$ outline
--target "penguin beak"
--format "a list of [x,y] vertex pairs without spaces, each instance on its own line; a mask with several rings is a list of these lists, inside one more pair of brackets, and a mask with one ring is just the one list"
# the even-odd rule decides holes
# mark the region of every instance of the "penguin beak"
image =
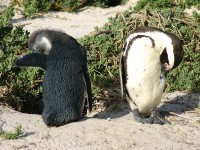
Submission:
[[168,55],[166,49],[165,47],[160,56],[160,61],[162,66],[164,70],[169,70],[170,66],[169,68],[170,64],[169,66]]
[[165,47],[160,56],[160,60],[162,67],[162,69],[168,72],[169,70],[173,68],[173,66],[171,66],[168,59],[168,55],[167,52],[166,47]]
[[164,70],[167,71],[169,71],[171,68],[169,64],[167,63],[165,63],[162,65]]

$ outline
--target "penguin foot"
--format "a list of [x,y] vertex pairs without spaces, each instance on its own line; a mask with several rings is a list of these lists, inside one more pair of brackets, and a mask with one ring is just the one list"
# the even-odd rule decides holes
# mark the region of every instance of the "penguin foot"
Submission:
[[165,119],[164,114],[160,114],[158,110],[157,112],[156,108],[149,117],[145,117],[140,114],[137,109],[133,111],[133,114],[136,121],[143,123],[154,124],[158,124],[162,125],[167,124],[171,124],[170,122]]

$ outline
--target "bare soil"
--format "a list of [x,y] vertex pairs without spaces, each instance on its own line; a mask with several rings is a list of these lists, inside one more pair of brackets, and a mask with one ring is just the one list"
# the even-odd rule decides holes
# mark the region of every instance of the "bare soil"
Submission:
[[200,148],[200,111],[197,109],[199,101],[200,94],[176,92],[174,93],[163,94],[163,99],[164,103],[160,108],[160,110],[172,113],[165,118],[172,123],[170,124],[163,125],[151,124],[142,124],[135,121],[127,103],[123,101],[119,101],[114,109],[102,111],[94,112],[89,116],[87,116],[77,122],[73,122],[60,127],[48,127],[44,124],[40,115],[26,114],[20,113],[7,108],[0,107],[2,111],[1,116],[1,120],[5,122],[3,125],[3,129],[7,131],[12,131],[17,125],[21,124],[24,134],[19,139],[13,140],[6,140],[0,137],[0,147],[4,150],[27,149],[56,150],[54,149],[63,150],[67,149],[74,150],[80,149],[81,150],[104,150],[117,149],[121,150],[136,149],[158,149],[173,150],[171,149],[180,150],[184,149],[197,150]]

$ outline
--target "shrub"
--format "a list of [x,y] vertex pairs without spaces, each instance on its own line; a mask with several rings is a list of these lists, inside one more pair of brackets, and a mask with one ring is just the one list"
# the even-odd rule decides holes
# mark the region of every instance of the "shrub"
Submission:
[[[146,0],[140,0],[134,8],[128,10],[122,14],[118,14],[115,18],[110,18],[108,23],[102,28],[96,28],[96,34],[84,37],[78,40],[82,45],[88,49],[88,64],[93,90],[94,96],[97,97],[104,93],[105,89],[118,85],[119,85],[118,70],[119,55],[121,51],[122,44],[129,34],[131,34],[135,28],[143,25],[147,25],[160,28],[175,34],[182,40],[185,53],[182,63],[168,75],[168,86],[167,91],[170,92],[177,90],[195,92],[200,92],[200,40],[200,15],[194,12],[192,16],[188,16],[184,12],[185,7],[195,4],[198,6],[198,3],[190,3],[189,1],[186,3],[173,3],[168,0],[161,1],[167,5],[153,5],[158,2],[162,3],[160,0],[150,3]],[[22,27],[14,27],[9,24],[9,22],[13,14],[13,7],[6,9],[0,18],[0,33],[1,31],[0,40],[0,86],[7,87],[8,90],[5,96],[5,102],[20,111],[32,112],[29,110],[25,110],[24,103],[25,103],[28,109],[32,108],[35,102],[42,99],[41,94],[41,83],[43,76],[43,70],[30,68],[24,69],[14,68],[13,62],[17,56],[28,52],[27,44],[28,32],[22,30]]]
[[[200,16],[195,11],[192,16],[188,16],[184,14],[184,11],[186,4],[180,3],[174,3],[168,0],[163,1],[159,0],[150,2],[147,0],[140,0],[134,8],[127,11],[123,14],[119,14],[116,18],[110,18],[110,21],[101,29],[97,29],[96,33],[100,32],[98,30],[106,31],[110,31],[110,34],[103,34],[83,37],[80,41],[82,45],[89,49],[89,68],[91,76],[91,80],[95,87],[105,88],[105,86],[113,85],[113,83],[118,84],[118,60],[121,49],[121,46],[123,42],[134,29],[142,25],[148,25],[154,27],[158,27],[164,30],[175,34],[182,40],[184,48],[185,54],[182,62],[179,67],[170,72],[168,76],[168,85],[167,91],[170,92],[177,90],[187,91],[200,92],[200,52],[200,24],[199,20]],[[191,6],[191,4],[188,0],[188,5]],[[196,2],[197,3],[191,3],[197,5],[200,3]],[[158,2],[161,5],[157,5]]]
[[196,8],[200,8],[200,4],[199,1],[192,1],[188,0],[182,1],[158,0],[155,1],[151,0],[140,0],[135,7],[135,13],[142,13],[146,16],[146,20],[150,26],[159,27],[166,31],[172,32],[176,35],[182,40],[183,46],[185,53],[183,60],[181,64],[178,68],[171,71],[168,77],[168,83],[169,85],[167,89],[168,92],[178,90],[194,92],[200,92],[200,53],[199,55],[200,47],[200,14],[198,14],[194,11],[192,16],[189,16],[184,12],[185,8],[189,8],[194,5]]
[[[40,96],[38,96],[41,91],[41,82],[37,82],[42,79],[43,71],[38,69],[26,68],[28,69],[22,69],[22,70],[13,66],[14,62],[14,61],[18,55],[24,54],[28,52],[27,45],[28,45],[27,41],[29,32],[25,31],[24,31],[22,27],[13,27],[10,23],[10,21],[13,15],[13,6],[10,7],[6,9],[5,9],[3,13],[0,17],[0,33],[1,31],[0,40],[0,87],[6,87],[7,91],[5,97],[5,103],[6,103],[16,109],[23,112],[27,108],[23,105],[26,103],[28,105],[32,105],[32,102],[36,100]],[[41,100],[41,95],[40,98]]]

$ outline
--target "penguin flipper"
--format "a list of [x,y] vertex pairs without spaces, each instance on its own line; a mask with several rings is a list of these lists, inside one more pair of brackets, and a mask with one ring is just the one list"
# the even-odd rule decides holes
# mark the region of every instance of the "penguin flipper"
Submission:
[[27,54],[23,56],[16,59],[15,62],[14,62],[17,67],[39,67],[45,70],[46,70],[46,66],[47,56],[46,54],[36,53],[31,53]]
[[91,85],[90,76],[88,71],[87,60],[87,56],[86,49],[84,48],[82,48],[82,52],[84,60],[84,63],[82,68],[83,70],[83,75],[86,83],[87,93],[87,102],[86,100],[84,105],[86,106],[86,110],[84,107],[84,112],[86,111],[88,113],[92,112],[92,102],[93,104],[92,95],[92,89]]
[[83,71],[86,84],[87,88],[87,94],[88,98],[87,99],[88,103],[87,103],[89,110],[90,113],[92,110],[92,105],[93,101],[92,100],[92,94],[91,83],[89,75],[88,70],[84,69],[84,71]]
[[123,78],[122,75],[123,77],[122,72],[122,66],[123,68],[122,64],[123,62],[122,61],[123,53],[122,51],[120,55],[119,68],[119,74],[120,82],[121,96],[122,100],[124,97],[124,89]]

